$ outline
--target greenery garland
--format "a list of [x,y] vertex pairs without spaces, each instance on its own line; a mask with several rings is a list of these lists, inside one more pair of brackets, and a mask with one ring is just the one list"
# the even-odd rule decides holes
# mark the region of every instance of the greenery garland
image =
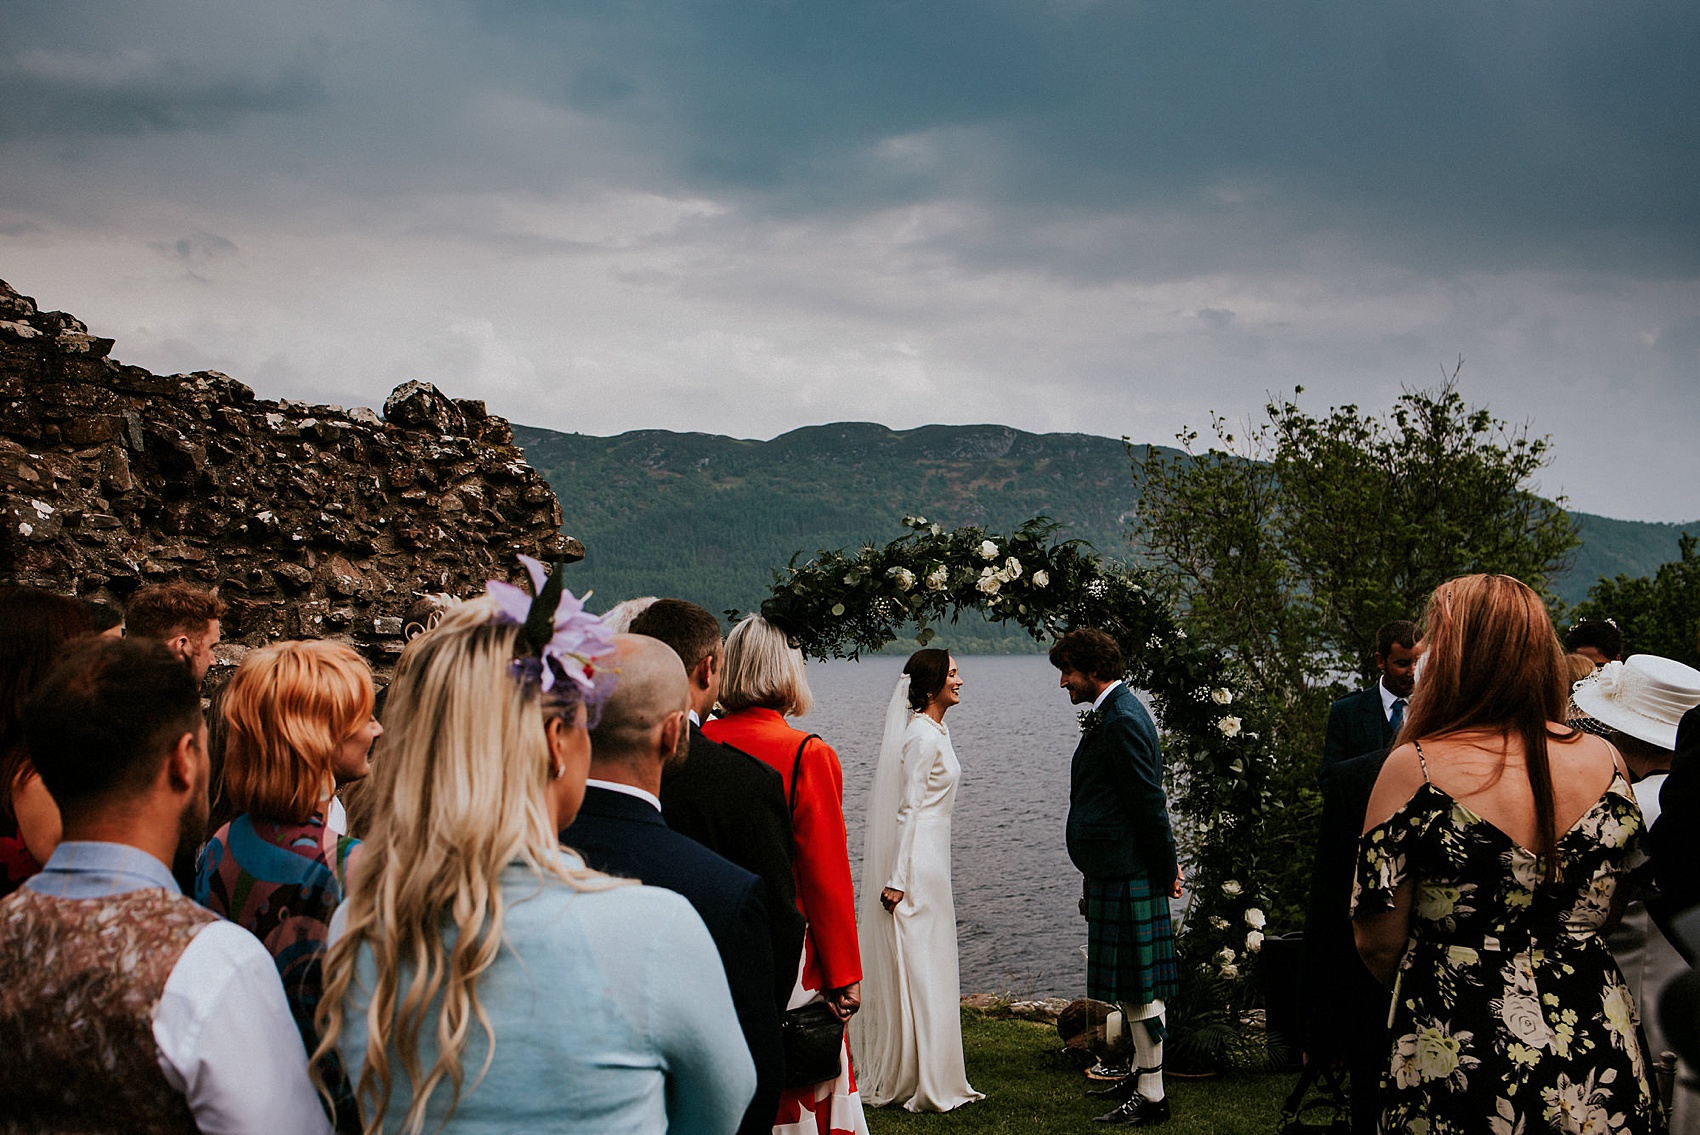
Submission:
[[821,551],[799,567],[800,551],[775,579],[761,613],[783,627],[807,656],[850,659],[893,643],[913,623],[922,647],[934,638],[933,624],[972,608],[999,622],[1015,622],[1041,642],[1075,627],[1096,627],[1114,636],[1123,651],[1129,686],[1148,692],[1162,729],[1171,805],[1185,848],[1183,859],[1190,899],[1176,939],[1184,986],[1232,1024],[1252,1000],[1251,978],[1263,944],[1264,906],[1259,838],[1264,819],[1279,806],[1269,782],[1268,710],[1219,651],[1188,639],[1154,572],[1105,561],[1080,540],[1055,540],[1061,525],[1045,517],[1033,518],[1006,535],[973,526],[947,530],[920,517],[904,517],[907,534],[880,548],[869,543],[856,552]]

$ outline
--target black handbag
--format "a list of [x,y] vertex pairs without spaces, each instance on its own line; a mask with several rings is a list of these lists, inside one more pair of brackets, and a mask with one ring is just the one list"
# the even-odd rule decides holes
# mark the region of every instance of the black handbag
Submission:
[[838,1078],[841,1072],[845,1024],[825,1001],[817,1001],[787,1011],[782,1020],[781,1029],[785,1059],[785,1088],[796,1088]]
[[[825,1001],[816,1001],[786,1011],[780,1024],[785,1061],[785,1088],[795,1088],[835,1079],[841,1074],[845,1024]],[[790,789],[790,811],[795,814],[803,748],[818,735],[810,734],[799,746],[794,761]]]
[[[1281,1109],[1281,1117],[1276,1129],[1277,1135],[1350,1135],[1350,1108],[1344,1085],[1345,1069],[1336,1067],[1325,1067],[1321,1060],[1313,1060],[1305,1068]],[[1314,1084],[1317,1095],[1307,1101],[1306,1096]]]

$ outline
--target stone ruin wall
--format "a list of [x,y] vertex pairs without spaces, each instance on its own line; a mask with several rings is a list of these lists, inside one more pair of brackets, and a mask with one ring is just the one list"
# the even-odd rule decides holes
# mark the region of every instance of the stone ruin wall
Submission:
[[401,651],[408,610],[426,593],[474,594],[488,578],[522,579],[515,557],[520,551],[547,561],[583,558],[582,546],[560,533],[562,511],[549,483],[526,462],[506,420],[487,414],[481,401],[450,399],[426,383],[397,386],[380,416],[368,409],[258,399],[248,386],[215,371],[161,377],[108,358],[114,340],[92,336],[82,322],[62,312],[45,312],[0,280],[0,583],[18,583],[121,605],[139,585],[177,580],[217,591],[227,605],[219,663],[230,667],[253,647],[284,638],[329,638],[353,644],[383,673]]

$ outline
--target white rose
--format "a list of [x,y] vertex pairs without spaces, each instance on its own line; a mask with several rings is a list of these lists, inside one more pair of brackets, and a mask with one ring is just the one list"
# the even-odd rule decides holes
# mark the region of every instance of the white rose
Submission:
[[1230,897],[1237,897],[1243,893],[1242,885],[1236,880],[1231,879],[1224,882],[1221,886],[1222,892]]
[[1227,716],[1217,721],[1217,728],[1227,737],[1233,738],[1240,733],[1242,725],[1241,719],[1234,716]]
[[1245,942],[1245,946],[1248,952],[1254,953],[1259,952],[1264,940],[1264,936],[1260,931],[1254,930],[1246,935]]
[[944,590],[948,582],[948,569],[943,565],[939,565],[928,575],[927,580],[928,587],[932,590]]
[[1001,582],[996,575],[989,573],[982,575],[976,584],[977,589],[986,595],[995,596],[1001,587]]
[[1022,565],[1016,557],[1012,556],[1005,561],[1004,569],[1010,579],[1019,578],[1022,573]]
[[1239,969],[1237,965],[1230,963],[1221,965],[1218,971],[1222,977],[1229,980],[1237,979],[1239,975]]
[[1236,953],[1232,948],[1224,947],[1216,953],[1215,958],[1219,963],[1226,964],[1233,963],[1237,957]]
[[1048,573],[1045,569],[1041,569],[1033,573],[1032,578],[1033,585],[1037,588],[1045,588],[1051,580]]
[[979,553],[981,557],[987,560],[995,560],[999,554],[999,548],[995,543],[988,539],[983,541],[979,548]]
[[887,573],[896,580],[897,585],[901,591],[908,591],[915,585],[916,578],[913,572],[904,567],[893,567]]
[[1431,1027],[1418,1030],[1415,1039],[1415,1060],[1420,1077],[1424,1080],[1442,1080],[1451,1076],[1458,1066],[1461,1049],[1460,1039],[1452,1036],[1439,1027]]
[[1233,697],[1231,691],[1225,688],[1217,688],[1210,692],[1211,699],[1215,704],[1222,705],[1226,705],[1231,704]]
[[1246,909],[1244,916],[1245,923],[1254,929],[1261,930],[1266,926],[1266,919],[1264,913],[1257,907]]

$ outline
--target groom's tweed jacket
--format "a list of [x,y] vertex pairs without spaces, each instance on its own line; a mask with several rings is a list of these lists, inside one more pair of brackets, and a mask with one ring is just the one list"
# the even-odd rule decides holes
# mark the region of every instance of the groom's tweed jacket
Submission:
[[1103,713],[1095,726],[1083,734],[1072,759],[1070,805],[1066,831],[1067,848],[1072,861],[1084,875],[1098,879],[1142,875],[1165,891],[1177,873],[1176,851],[1162,784],[1163,766],[1154,722],[1126,685],[1118,685],[1100,707]]

